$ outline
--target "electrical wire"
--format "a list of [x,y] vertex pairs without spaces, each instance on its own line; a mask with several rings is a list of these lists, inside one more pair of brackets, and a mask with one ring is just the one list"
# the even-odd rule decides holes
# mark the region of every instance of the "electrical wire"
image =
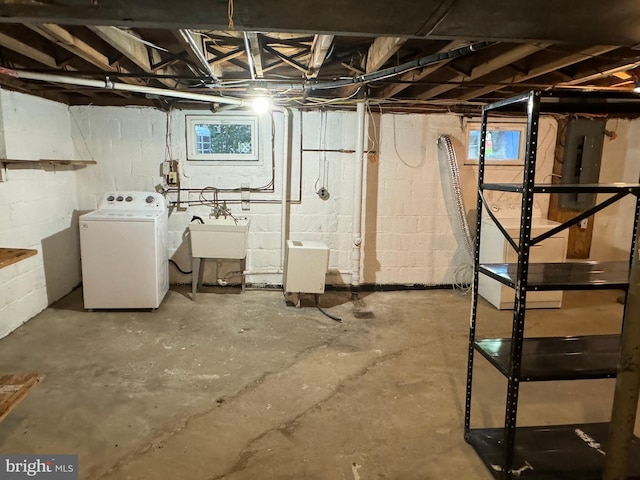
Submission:
[[234,0],[228,0],[228,25],[229,29],[234,29],[234,23],[233,19],[234,11]]
[[183,270],[173,259],[169,259],[168,262],[174,266],[179,272],[186,275],[194,273],[191,271],[193,270],[187,271]]
[[[86,138],[83,132],[74,115],[70,115],[79,132],[84,144],[86,151],[92,160],[96,160],[95,159],[88,146]],[[79,151],[78,147],[75,141],[75,136],[72,136],[72,140],[75,146],[77,151]]]
[[322,165],[322,151],[324,147],[323,144],[323,132],[325,128],[325,121],[326,111],[321,107],[320,114],[320,128],[319,137],[318,141],[319,141],[318,147],[320,151],[318,154],[318,172],[316,180],[314,184],[314,191],[319,192],[319,184],[321,179]]
[[317,309],[324,315],[333,320],[337,322],[342,322],[342,319],[329,313],[322,308],[321,307],[319,301],[319,295],[315,294],[316,305]]
[[397,156],[403,164],[410,168],[419,168],[425,160],[421,159],[417,165],[413,165],[407,162],[400,154],[397,147],[397,143],[396,132],[397,130],[395,120],[396,115],[392,113],[393,136],[393,140],[394,150]]
[[[377,149],[379,139],[378,132],[376,124],[375,119],[372,112],[370,99],[365,102],[365,109],[369,116],[369,123],[372,127],[374,132],[373,140],[368,129],[367,132],[368,142],[366,152],[370,152]],[[380,116],[382,116],[382,108],[380,104],[377,104],[379,108],[380,112]]]

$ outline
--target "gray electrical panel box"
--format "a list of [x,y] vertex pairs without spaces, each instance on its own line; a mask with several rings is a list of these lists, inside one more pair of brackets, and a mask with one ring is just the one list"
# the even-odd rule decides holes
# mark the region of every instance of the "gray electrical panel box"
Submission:
[[[568,121],[564,140],[564,149],[561,184],[593,184],[598,183],[600,170],[606,119],[593,119],[577,118]],[[578,193],[574,194],[559,194],[559,207],[567,209],[583,211],[595,205],[596,197],[595,193]]]

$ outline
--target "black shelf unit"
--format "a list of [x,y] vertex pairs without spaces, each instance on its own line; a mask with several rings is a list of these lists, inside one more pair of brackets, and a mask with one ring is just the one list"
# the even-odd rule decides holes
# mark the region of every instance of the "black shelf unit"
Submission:
[[[577,480],[600,479],[602,475],[609,423],[524,427],[516,425],[520,382],[529,382],[614,378],[616,374],[621,335],[600,335],[569,337],[524,338],[527,295],[528,291],[615,289],[627,289],[631,262],[528,263],[529,251],[532,246],[598,212],[628,195],[636,196],[635,217],[631,250],[636,237],[640,207],[640,184],[615,183],[611,184],[535,184],[535,177],[539,117],[541,113],[640,113],[640,95],[620,92],[533,91],[484,106],[481,122],[476,231],[471,316],[469,335],[465,421],[465,439],[471,444],[492,474],[499,480],[518,478],[542,480],[573,479]],[[523,183],[485,183],[485,144],[489,115],[506,112],[526,115],[527,120]],[[507,379],[504,426],[500,428],[471,428],[471,407],[474,365],[474,355],[476,351]],[[476,338],[479,275],[486,275],[514,289],[514,306],[511,338]],[[611,194],[608,198],[560,225],[536,237],[531,237],[534,194],[593,193]],[[483,208],[518,255],[517,263],[480,264],[480,249]],[[483,194],[485,190],[520,193],[522,197],[519,238],[514,242],[488,206]],[[640,440],[634,437],[628,478],[640,480]]]
[[[601,480],[608,436],[608,423],[583,424],[536,427],[519,427],[518,432],[518,441],[514,449],[513,469],[515,478],[529,480]],[[497,480],[502,478],[501,460],[504,441],[504,429],[498,428],[472,429],[466,439],[476,450],[483,461]],[[640,480],[640,441],[636,438],[632,440],[628,480]]]

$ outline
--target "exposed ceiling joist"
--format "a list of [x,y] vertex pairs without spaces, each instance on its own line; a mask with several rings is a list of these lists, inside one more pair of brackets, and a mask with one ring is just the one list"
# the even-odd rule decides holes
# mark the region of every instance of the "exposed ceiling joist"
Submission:
[[[528,72],[514,76],[509,80],[511,84],[523,82],[531,79],[566,67],[606,53],[614,50],[618,47],[608,46],[595,46],[570,55],[559,58],[531,68]],[[503,89],[508,85],[503,86],[489,86],[476,89],[467,92],[457,96],[461,100],[468,100],[474,98],[480,97],[486,94]]]
[[[129,32],[125,33],[117,27],[113,27],[96,26],[90,28],[93,32],[140,68],[147,73],[154,73],[151,63],[149,52],[143,43],[132,38],[134,34]],[[157,80],[166,86],[173,88],[177,85],[177,81],[167,78],[162,78]],[[178,75],[175,71],[169,68],[165,68],[164,70],[156,72],[169,75]]]
[[400,48],[407,38],[395,37],[378,37],[373,42],[368,51],[366,63],[366,73],[370,73],[379,70]]
[[22,55],[50,68],[55,68],[59,66],[56,59],[51,56],[4,33],[0,33],[0,45],[6,48]]
[[[393,84],[383,90],[380,95],[381,98],[391,98],[411,85],[409,82],[416,82],[425,78],[446,65],[451,60],[446,60],[424,68],[420,70],[412,70],[400,76],[399,81],[408,83],[399,83]],[[459,40],[454,40],[446,45],[437,52],[441,53],[456,49],[466,44],[467,42]]]
[[258,33],[254,32],[245,32],[247,43],[248,41],[249,51],[247,51],[247,57],[252,59],[253,71],[254,76],[259,79],[264,78],[263,67],[262,48],[260,38]]
[[542,44],[527,44],[519,45],[505,52],[494,57],[490,60],[481,64],[474,68],[470,75],[460,74],[449,80],[447,84],[439,85],[417,95],[418,99],[424,100],[433,98],[457,87],[456,82],[461,83],[474,80],[512,63],[528,56],[535,52],[548,47],[551,44],[546,43]]
[[306,74],[306,78],[312,79],[317,77],[330,49],[334,39],[334,35],[317,34],[314,38],[311,48],[310,57]]
[[570,86],[579,85],[584,83],[613,75],[617,73],[631,70],[640,67],[640,61],[636,62],[630,63],[625,63],[615,66],[608,67],[599,72],[580,75],[558,85],[561,86]]
[[[28,27],[56,44],[104,71],[118,73],[132,73],[123,68],[119,69],[111,64],[108,57],[76,37],[60,26],[52,24],[47,24],[33,25],[29,24]],[[145,85],[145,81],[130,77],[122,79],[126,82],[137,85]]]

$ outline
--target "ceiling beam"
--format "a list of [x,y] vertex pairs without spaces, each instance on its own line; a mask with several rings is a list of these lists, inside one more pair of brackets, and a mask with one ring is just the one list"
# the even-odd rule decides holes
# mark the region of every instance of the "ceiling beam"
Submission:
[[[133,73],[122,67],[119,69],[110,62],[107,56],[71,34],[66,30],[58,25],[50,24],[28,24],[27,27],[61,47],[102,70],[116,73],[120,72],[125,73]],[[131,77],[126,77],[122,80],[128,83],[138,85],[147,85],[144,81]]]
[[307,79],[312,79],[317,77],[322,66],[326,58],[334,39],[334,35],[317,34],[314,37],[310,52],[310,57],[307,70],[305,74]]
[[433,98],[446,92],[457,88],[456,81],[461,83],[474,80],[528,56],[551,45],[550,43],[545,43],[541,44],[522,44],[510,49],[503,53],[493,57],[489,60],[476,66],[469,75],[460,74],[449,80],[447,84],[439,85],[417,95],[417,99],[425,100]]
[[575,76],[569,80],[558,84],[560,86],[568,86],[579,85],[594,80],[613,75],[620,72],[625,72],[636,68],[640,66],[640,62],[635,62],[631,63],[625,63],[617,65],[610,65],[601,71],[595,73],[591,72],[579,74],[578,76]]
[[366,73],[370,73],[379,70],[399,49],[406,40],[406,38],[398,37],[378,37],[373,42],[368,51],[366,65]]
[[[592,58],[596,56],[602,55],[618,48],[613,46],[596,46],[553,60],[549,61],[530,69],[528,72],[516,75],[509,79],[510,84],[520,83],[528,80],[566,67]],[[500,90],[510,85],[498,86],[493,85],[472,90],[457,96],[461,100],[468,100],[479,97],[492,92]]]
[[262,46],[260,39],[259,34],[255,32],[245,32],[246,38],[248,45],[247,58],[251,57],[252,61],[253,68],[253,72],[256,78],[260,79],[264,77],[263,68]]
[[[380,98],[389,98],[394,96],[408,87],[411,86],[411,82],[417,82],[425,78],[446,65],[450,60],[445,60],[421,69],[412,70],[400,76],[398,80],[407,83],[396,83],[391,85],[380,92]],[[436,53],[441,53],[453,50],[466,44],[467,42],[460,40],[454,40],[446,45]]]
[[[146,73],[155,73],[152,67],[149,53],[146,46],[140,41],[135,40],[136,35],[130,32],[125,32],[116,27],[106,26],[97,26],[93,27],[89,27],[93,32],[140,68]],[[177,81],[167,78],[158,79],[158,81],[171,88],[177,87]],[[172,69],[166,68],[157,72],[157,73],[169,75],[178,74]]]
[[38,49],[24,43],[10,36],[0,32],[0,45],[6,48],[46,66],[53,68],[57,68],[58,64],[55,58],[45,53]]

